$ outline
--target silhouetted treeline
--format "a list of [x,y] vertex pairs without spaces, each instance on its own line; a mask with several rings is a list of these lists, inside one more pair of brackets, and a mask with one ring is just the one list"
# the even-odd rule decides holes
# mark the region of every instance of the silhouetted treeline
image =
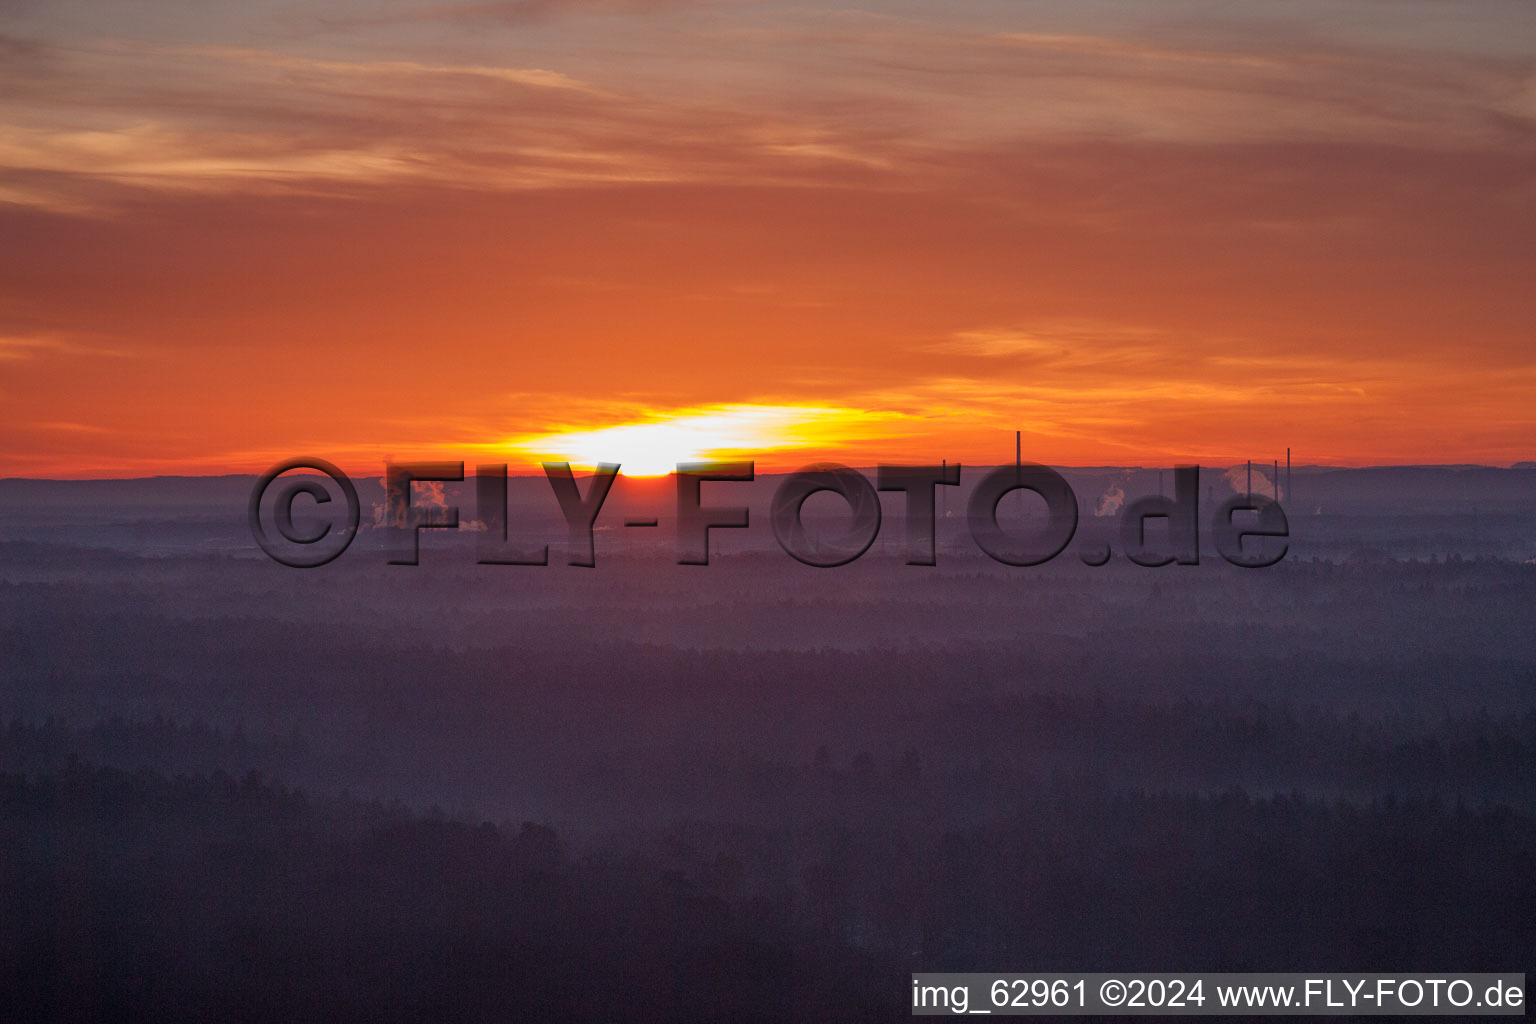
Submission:
[[689,824],[572,838],[535,823],[502,826],[349,799],[316,800],[249,775],[176,777],[93,768],[77,762],[48,777],[0,776],[0,977],[8,1013],[22,1019],[204,1020],[345,1019],[390,1020],[843,1020],[904,1015],[905,972],[1012,964],[1033,970],[1292,969],[1305,962],[1339,970],[1522,970],[1536,941],[1536,821],[1507,809],[1472,810],[1429,802],[1328,803],[1287,796],[1096,794],[1043,786],[1028,793],[1013,821],[959,828],[820,822],[789,828]]
[[[1318,797],[1437,799],[1478,804],[1501,802],[1536,811],[1536,712],[1370,718],[1324,710],[1186,700],[1159,704],[1062,694],[994,694],[931,707],[917,721],[899,714],[861,723],[838,744],[776,751],[764,744],[726,745],[717,735],[653,732],[650,743],[617,750],[581,744],[579,732],[554,731],[571,746],[561,750],[546,735],[537,747],[542,764],[530,772],[525,730],[501,734],[505,750],[466,724],[460,738],[487,742],[471,763],[483,771],[481,799],[455,805],[489,807],[515,799],[566,821],[632,820],[637,812],[753,820],[765,816],[888,818],[892,807],[922,807],[931,820],[960,821],[1012,813],[1018,787],[1065,780],[1106,791],[1130,788],[1201,792],[1242,787],[1252,792],[1304,793]],[[298,733],[262,736],[161,717],[150,720],[115,719],[76,727],[55,719],[0,726],[0,770],[46,774],[76,759],[132,771],[145,769],[174,774],[260,770],[311,788],[379,793],[365,762],[351,761]],[[572,698],[565,713],[580,724],[587,715]],[[392,732],[397,742],[419,744],[422,740]],[[633,707],[636,722],[646,721],[644,708]],[[558,703],[539,716],[561,714]]]

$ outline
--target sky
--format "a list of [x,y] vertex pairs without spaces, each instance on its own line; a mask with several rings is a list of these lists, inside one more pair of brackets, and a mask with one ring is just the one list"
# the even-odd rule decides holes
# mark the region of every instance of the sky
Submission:
[[362,471],[413,456],[510,463],[623,461],[633,472],[660,472],[677,459],[753,456],[764,471],[817,462],[1011,462],[1018,429],[1026,459],[1060,465],[1227,464],[1295,455],[1298,464],[1513,463],[1536,455],[1536,6],[1524,0],[1334,0],[1324,3],[895,0],[867,7],[712,0],[573,0],[199,3],[192,0],[0,0],[0,476],[75,477],[257,472],[286,457],[313,454]]

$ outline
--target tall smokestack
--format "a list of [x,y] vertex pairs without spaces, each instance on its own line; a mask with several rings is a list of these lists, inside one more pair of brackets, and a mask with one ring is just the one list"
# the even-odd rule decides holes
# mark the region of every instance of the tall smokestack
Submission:
[[1289,446],[1287,449],[1287,483],[1285,491],[1285,496],[1287,501],[1293,501],[1292,477],[1291,468],[1291,450]]
[[1274,497],[1276,501],[1280,501],[1280,494],[1278,468],[1278,460],[1274,460],[1274,468],[1273,485]]
[[1021,434],[1021,430],[1016,430],[1016,482],[1022,482],[1022,457]]
[[1252,469],[1251,460],[1247,460],[1246,497],[1251,501],[1252,492],[1251,477]]

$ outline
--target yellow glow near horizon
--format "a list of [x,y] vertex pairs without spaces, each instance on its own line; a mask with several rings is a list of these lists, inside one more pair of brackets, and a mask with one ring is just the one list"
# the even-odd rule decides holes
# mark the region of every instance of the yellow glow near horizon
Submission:
[[593,429],[544,434],[507,442],[507,446],[544,461],[566,461],[579,466],[594,466],[600,462],[619,463],[623,474],[630,476],[659,476],[673,472],[679,463],[739,458],[754,459],[770,452],[844,440],[873,421],[891,418],[890,414],[872,414],[858,410],[815,406],[769,405],[732,405],[684,411],[647,421]]

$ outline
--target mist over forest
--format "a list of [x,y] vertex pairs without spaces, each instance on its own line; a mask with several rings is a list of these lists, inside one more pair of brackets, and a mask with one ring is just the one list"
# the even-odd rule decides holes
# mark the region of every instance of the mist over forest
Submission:
[[[1213,553],[1204,510],[1199,566],[1084,565],[1075,544],[1047,565],[1018,569],[987,559],[966,534],[964,485],[940,506],[937,566],[906,566],[899,496],[886,495],[881,537],[858,561],[812,569],[777,548],[765,512],[777,480],[705,485],[710,504],[752,506],[749,529],[712,531],[710,566],[677,565],[669,483],[620,479],[597,524],[595,568],[567,566],[564,525],[542,477],[511,480],[512,532],[550,545],[548,566],[476,565],[472,482],[421,494],[462,508],[466,529],[421,532],[419,566],[387,565],[379,482],[359,479],[364,527],[346,554],[317,570],[288,569],[255,548],[245,518],[252,478],[0,482],[0,987],[22,1019],[364,1019],[849,1020],[903,1015],[911,970],[1526,970],[1536,929],[1536,468],[1304,469],[1295,474],[1287,558],[1267,569],[1238,569]],[[1079,539],[1119,543],[1115,511],[1164,485],[1160,470],[1066,470],[1080,501]],[[1213,505],[1237,486],[1224,468],[1201,475]],[[842,510],[807,502],[810,528],[825,528]],[[1023,530],[1037,513],[1022,503],[1003,518]],[[657,528],[624,528],[625,515],[646,513]]]

